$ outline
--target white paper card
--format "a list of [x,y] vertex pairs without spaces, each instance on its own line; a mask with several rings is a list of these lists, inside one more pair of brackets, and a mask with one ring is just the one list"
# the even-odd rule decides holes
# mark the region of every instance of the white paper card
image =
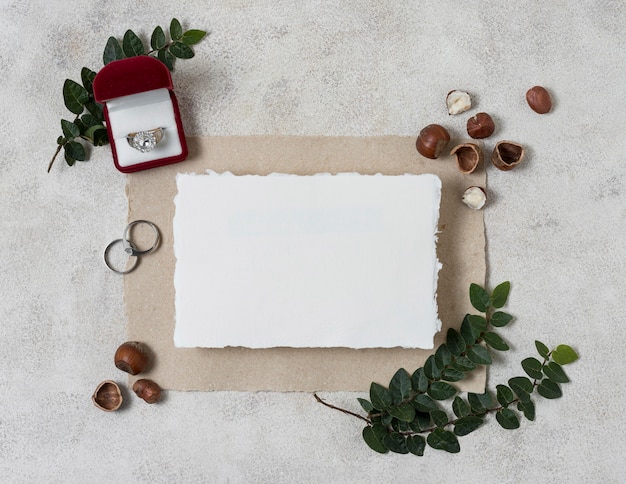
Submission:
[[402,347],[433,348],[433,335],[440,329],[436,301],[437,274],[440,268],[436,255],[436,235],[442,182],[435,175],[369,176],[351,174],[304,176],[289,175],[239,176],[212,173],[207,175],[178,174],[173,226],[176,263],[174,280],[176,321],[174,339],[176,347],[349,347],[353,348]]

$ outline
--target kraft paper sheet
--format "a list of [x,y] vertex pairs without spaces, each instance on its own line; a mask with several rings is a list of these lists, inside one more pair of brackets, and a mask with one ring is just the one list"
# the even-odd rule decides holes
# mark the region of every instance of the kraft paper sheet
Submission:
[[[252,349],[239,347],[218,349],[194,348],[175,348],[173,341],[175,318],[173,277],[175,267],[172,226],[177,173],[204,173],[208,168],[217,172],[229,171],[237,175],[252,174],[266,175],[275,172],[303,175],[349,172],[392,175],[434,173],[442,179],[442,197],[439,222],[438,257],[444,267],[439,271],[438,302],[442,331],[435,336],[435,348],[444,341],[448,327],[458,328],[465,314],[473,311],[468,297],[470,283],[484,284],[486,268],[483,212],[470,210],[461,201],[462,192],[471,185],[486,186],[484,166],[471,175],[462,175],[452,157],[444,156],[437,160],[427,160],[416,154],[414,137],[387,136],[366,138],[357,137],[234,136],[230,137],[188,137],[189,158],[184,162],[128,175],[129,221],[143,219],[156,223],[161,232],[161,245],[155,252],[143,257],[135,271],[125,276],[125,300],[128,323],[128,339],[146,342],[153,355],[153,364],[140,377],[153,379],[166,389],[192,391],[234,390],[239,391],[367,391],[372,380],[387,385],[396,370],[402,366],[412,374],[434,350],[407,349],[291,348]],[[470,378],[456,384],[461,390],[479,392],[485,390],[486,370],[481,366]],[[241,302],[245,302],[246,294],[240,294]]]

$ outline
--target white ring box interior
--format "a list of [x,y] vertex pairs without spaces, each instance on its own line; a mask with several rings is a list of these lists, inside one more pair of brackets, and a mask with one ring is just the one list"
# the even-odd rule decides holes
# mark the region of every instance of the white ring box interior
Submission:
[[[180,155],[183,151],[177,127],[175,115],[169,91],[166,87],[150,91],[124,96],[107,101],[108,114],[110,126],[117,152],[117,160],[120,167],[127,167],[156,160]],[[127,140],[128,134],[140,131],[148,131],[156,128],[163,128],[163,138],[151,151],[143,153],[131,146]]]
[[243,176],[210,173],[206,175],[178,174],[173,226],[176,263],[174,276],[176,317],[174,342],[177,347],[334,347],[367,348],[385,347],[432,348],[434,335],[441,327],[437,311],[436,293],[438,272],[441,266],[436,257],[436,239],[442,181],[435,175],[369,176],[352,174],[304,176],[289,175]]

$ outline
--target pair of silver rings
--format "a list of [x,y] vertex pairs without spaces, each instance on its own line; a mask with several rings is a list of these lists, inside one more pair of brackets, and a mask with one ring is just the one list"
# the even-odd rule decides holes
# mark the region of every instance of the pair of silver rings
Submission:
[[164,134],[164,128],[159,127],[151,130],[129,133],[126,138],[129,145],[133,148],[143,153],[152,151],[163,138]]
[[[115,273],[123,275],[132,272],[136,267],[141,256],[148,255],[156,250],[160,242],[160,233],[158,227],[152,222],[144,220],[136,220],[127,225],[123,233],[122,238],[114,240],[105,248],[104,255],[104,261],[107,267]],[[155,238],[154,242],[150,248],[143,250],[138,250],[135,244],[131,241],[130,236],[131,229],[137,224],[145,224],[152,228]],[[112,248],[120,243],[124,251],[134,262],[124,270],[118,269],[113,266],[110,261],[110,253]]]

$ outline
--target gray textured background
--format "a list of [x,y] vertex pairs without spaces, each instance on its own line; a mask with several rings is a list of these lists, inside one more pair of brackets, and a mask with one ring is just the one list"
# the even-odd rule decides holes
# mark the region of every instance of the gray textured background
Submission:
[[[626,13],[623,1],[537,2],[436,1],[193,1],[180,5],[163,1],[43,2],[0,1],[0,123],[2,160],[0,164],[0,362],[0,472],[3,482],[389,482],[393,480],[440,482],[624,482],[626,445],[624,418],[624,273],[626,201],[625,71]],[[571,343],[582,359],[568,369],[571,380],[559,401],[539,401],[537,420],[512,433],[493,423],[461,440],[462,453],[453,455],[428,450],[425,458],[375,455],[361,442],[359,421],[320,406],[309,394],[253,393],[168,393],[164,403],[151,407],[131,397],[125,410],[112,415],[94,409],[89,399],[97,383],[105,379],[126,380],[111,364],[114,349],[125,339],[122,279],[102,268],[102,248],[123,229],[126,218],[125,177],[115,171],[107,148],[95,151],[90,162],[70,169],[60,160],[49,175],[45,173],[65,111],[60,90],[65,77],[77,79],[83,65],[99,70],[105,39],[131,28],[145,38],[158,23],[164,26],[176,15],[186,28],[209,29],[211,36],[196,47],[197,58],[179,63],[174,78],[188,135],[298,134],[303,135],[415,135],[423,125],[439,121],[461,134],[466,116],[448,118],[442,102],[449,89],[460,88],[473,92],[478,109],[491,112],[499,127],[493,139],[515,139],[529,147],[526,165],[508,174],[489,168],[491,203],[485,211],[490,282],[513,281],[509,309],[518,319],[503,332],[514,348],[488,372],[491,386],[520,373],[519,360],[534,352],[535,337],[551,345]],[[524,91],[535,83],[547,86],[555,96],[554,113],[539,117],[525,106]],[[357,411],[356,393],[324,394],[324,398]]]

